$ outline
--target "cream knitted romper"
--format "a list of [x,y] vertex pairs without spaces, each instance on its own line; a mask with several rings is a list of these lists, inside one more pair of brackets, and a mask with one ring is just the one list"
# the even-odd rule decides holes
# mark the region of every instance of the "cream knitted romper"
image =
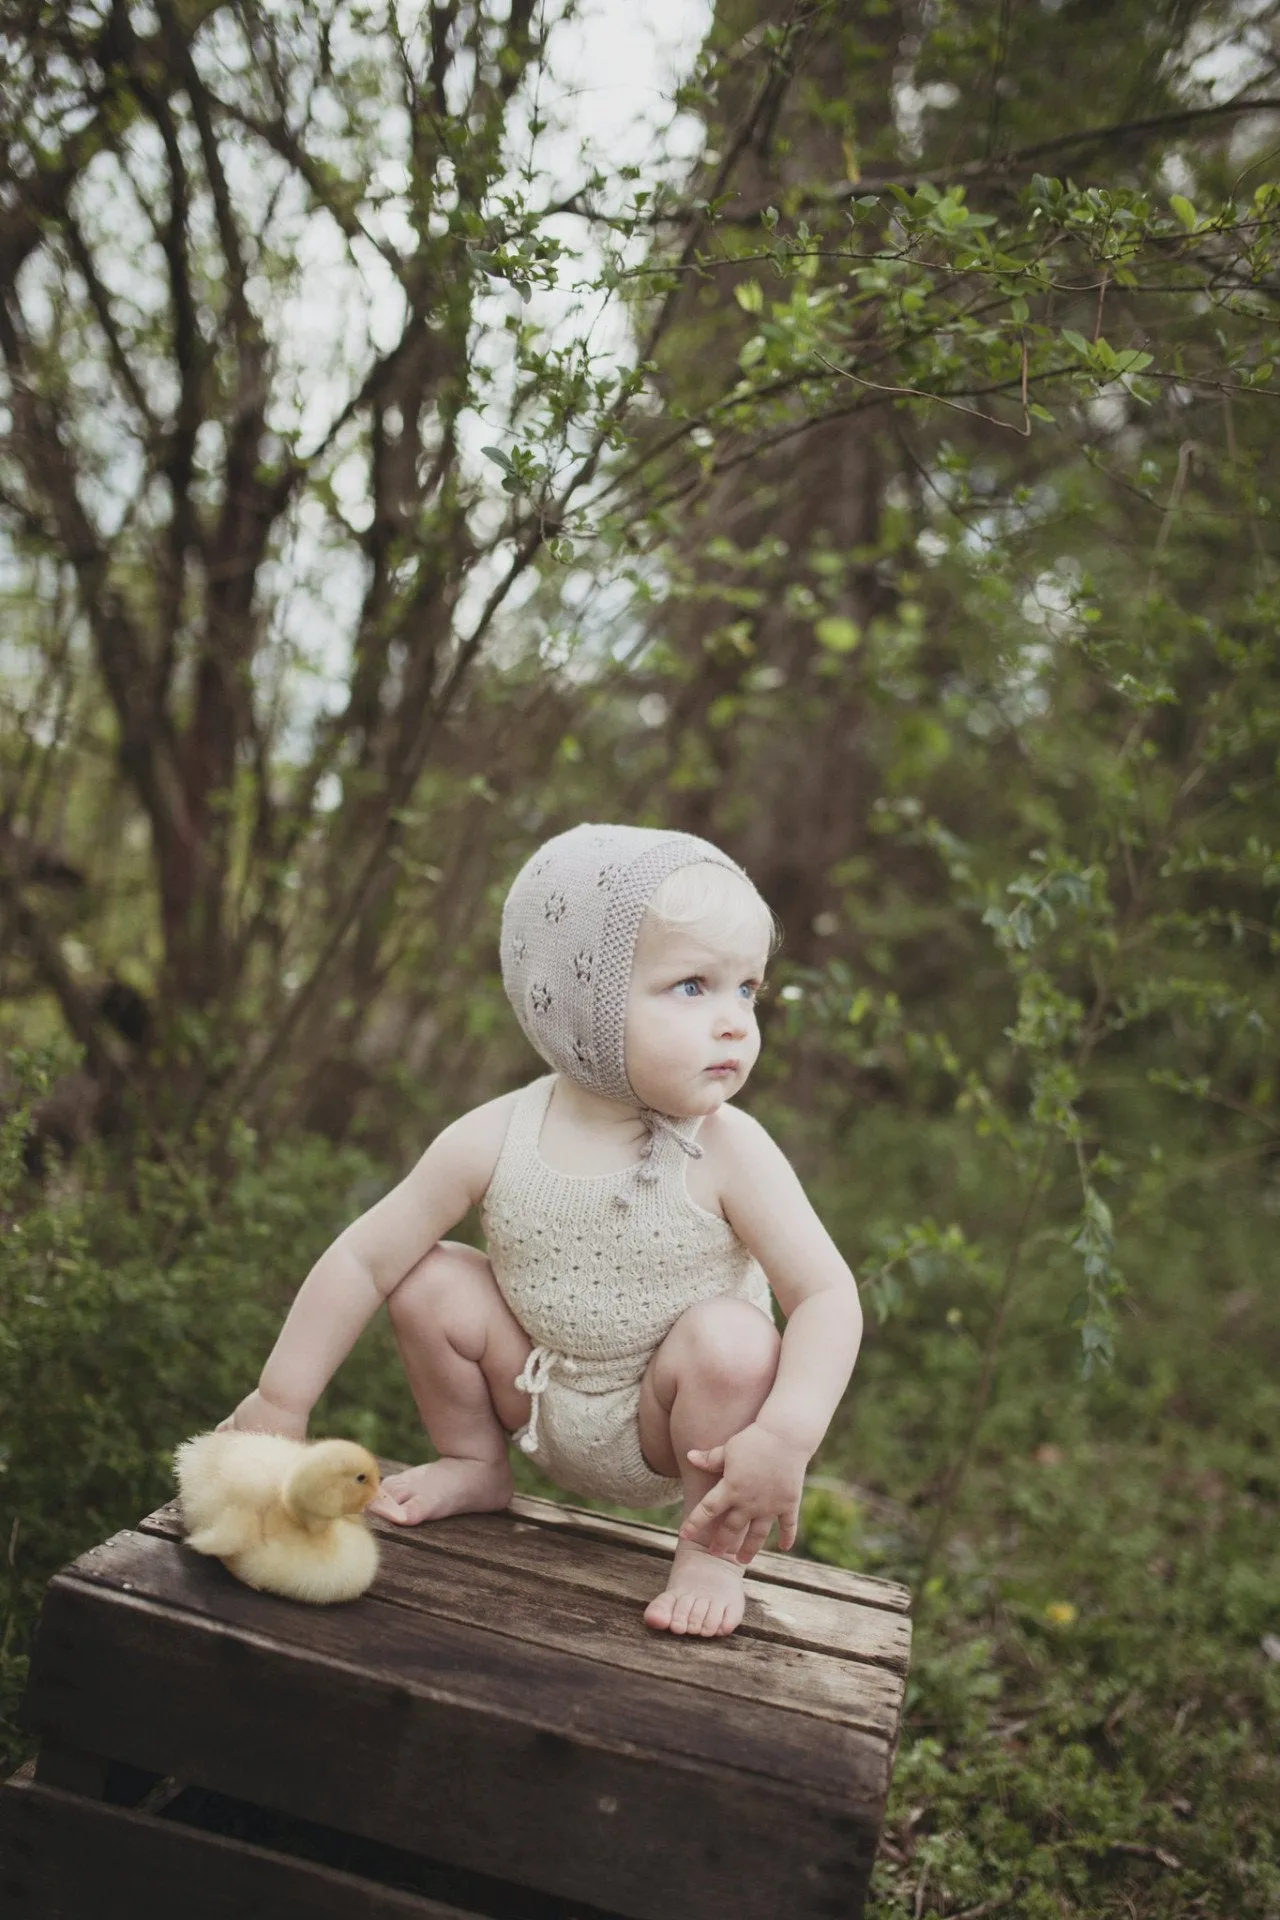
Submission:
[[552,1073],[524,1088],[515,1102],[505,1141],[480,1211],[495,1279],[512,1312],[535,1345],[517,1384],[532,1394],[531,1418],[516,1440],[558,1485],[569,1491],[640,1507],[664,1506],[682,1497],[681,1482],[653,1473],[641,1453],[638,1420],[640,1384],[653,1353],[683,1312],[698,1301],[724,1296],[746,1300],[771,1316],[770,1292],[763,1271],[724,1219],[695,1204],[685,1189],[685,1164],[699,1120],[673,1122],[653,1136],[641,1182],[634,1166],[601,1175],[574,1176],[555,1171],[541,1157],[538,1144],[557,1076]]

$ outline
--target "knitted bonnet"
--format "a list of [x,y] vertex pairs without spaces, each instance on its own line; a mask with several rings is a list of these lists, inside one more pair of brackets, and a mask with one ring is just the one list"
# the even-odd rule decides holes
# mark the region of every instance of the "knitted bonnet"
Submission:
[[624,1101],[635,1099],[624,1064],[626,1008],[635,947],[646,907],[660,883],[679,868],[709,862],[746,878],[739,866],[712,844],[690,834],[631,826],[583,824],[549,840],[523,866],[507,896],[502,917],[501,960],[504,987],[528,1040],[548,1064],[595,1094]]

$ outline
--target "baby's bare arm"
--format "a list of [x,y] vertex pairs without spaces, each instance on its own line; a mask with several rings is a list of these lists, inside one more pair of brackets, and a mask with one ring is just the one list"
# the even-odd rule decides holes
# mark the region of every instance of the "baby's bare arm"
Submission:
[[749,1552],[755,1552],[770,1521],[778,1519],[780,1546],[793,1545],[805,1467],[820,1444],[851,1375],[861,1340],[862,1314],[853,1275],[816,1214],[787,1159],[760,1126],[746,1115],[726,1107],[703,1130],[725,1217],[762,1266],[787,1318],[774,1385],[751,1426],[693,1463],[722,1476],[683,1525],[681,1533],[715,1552],[723,1535],[740,1537],[745,1517],[758,1527]]
[[762,1127],[746,1115],[730,1108],[721,1117],[730,1121],[724,1142],[721,1199],[727,1219],[763,1268],[787,1319],[775,1383],[755,1422],[811,1455],[820,1444],[851,1375],[861,1341],[863,1318],[853,1274],[816,1213],[790,1163]]
[[315,1264],[297,1294],[254,1393],[239,1405],[229,1425],[304,1434],[311,1408],[373,1314],[415,1264],[484,1196],[502,1147],[513,1095],[507,1095],[471,1112],[442,1132],[398,1185],[346,1229]]

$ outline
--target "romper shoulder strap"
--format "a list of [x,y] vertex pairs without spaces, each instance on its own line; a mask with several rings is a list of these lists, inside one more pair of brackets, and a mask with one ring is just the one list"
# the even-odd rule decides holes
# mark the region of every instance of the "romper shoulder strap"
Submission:
[[513,1103],[504,1141],[495,1171],[509,1172],[514,1163],[534,1157],[556,1078],[554,1074],[544,1076],[520,1089]]

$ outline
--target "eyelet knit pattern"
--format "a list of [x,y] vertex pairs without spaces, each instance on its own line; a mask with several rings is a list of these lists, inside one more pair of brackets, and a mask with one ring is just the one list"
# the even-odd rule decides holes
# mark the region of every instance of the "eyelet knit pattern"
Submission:
[[[498,1287],[535,1347],[520,1383],[533,1395],[534,1414],[519,1441],[566,1489],[641,1505],[659,1505],[678,1496],[679,1483],[662,1482],[642,1465],[636,1433],[639,1384],[653,1352],[686,1309],[700,1301],[724,1296],[747,1300],[771,1314],[769,1286],[761,1269],[726,1221],[693,1204],[685,1189],[686,1148],[673,1135],[677,1128],[691,1137],[699,1122],[680,1122],[651,1135],[644,1180],[636,1185],[633,1166],[595,1177],[560,1174],[542,1159],[537,1147],[556,1080],[553,1074],[527,1086],[515,1103],[506,1139],[481,1209],[487,1247]],[[597,1396],[617,1396],[605,1433]],[[630,1187],[630,1204],[620,1211],[614,1196]]]
[[691,864],[710,862],[741,874],[741,868],[714,845],[693,835],[620,825],[585,824],[552,838],[525,865],[510,888],[502,918],[501,956],[504,987],[527,1037],[546,1063],[591,1091],[612,1099],[633,1100],[624,1057],[626,1007],[636,941],[647,904],[660,883],[671,873]]

